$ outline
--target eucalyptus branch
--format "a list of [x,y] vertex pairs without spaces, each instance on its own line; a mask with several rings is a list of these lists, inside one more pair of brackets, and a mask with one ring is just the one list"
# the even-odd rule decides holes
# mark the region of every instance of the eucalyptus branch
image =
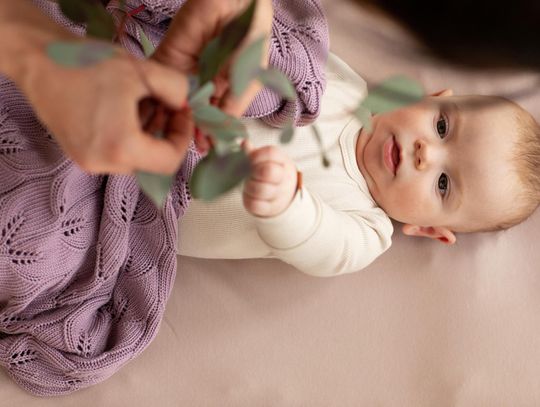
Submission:
[[[244,11],[225,26],[219,35],[207,44],[200,55],[198,76],[190,79],[191,88],[187,103],[192,110],[197,132],[210,136],[211,148],[209,153],[196,168],[190,183],[194,198],[212,199],[238,185],[249,173],[250,169],[248,156],[240,147],[240,141],[248,137],[245,127],[240,120],[225,113],[209,102],[215,90],[213,80],[228,66],[233,55],[245,38],[252,23],[257,0],[251,0]],[[120,8],[124,13],[117,28],[101,0],[58,0],[62,11],[73,22],[87,25],[87,35],[102,40],[120,42],[126,34],[125,29],[128,20],[137,24],[141,45],[147,58],[154,52],[154,47],[141,26],[132,17],[144,9],[144,5],[128,12],[124,1],[120,1]],[[245,48],[230,66],[230,86],[235,95],[242,95],[252,81],[258,81],[264,86],[273,90],[284,99],[294,102],[297,97],[295,88],[283,73],[273,68],[265,69],[260,67],[263,57],[264,39],[260,38]],[[418,100],[424,95],[417,83],[402,77],[390,79],[374,89],[366,99],[353,110],[344,114],[356,117],[369,129],[371,112],[384,112]],[[91,42],[53,43],[48,48],[48,55],[58,63],[66,66],[77,67],[98,63],[114,56],[117,51],[112,44],[101,41]],[[137,172],[136,176],[141,189],[151,198],[158,207],[162,207],[173,181],[173,177]],[[292,120],[284,125],[280,138],[281,143],[290,142],[294,135],[294,124]],[[168,114],[159,103],[154,103],[152,111],[142,127],[151,127],[154,116]],[[134,56],[128,55],[149,93],[153,94],[151,86]],[[312,125],[313,133],[320,145],[323,165],[329,166],[318,127]],[[163,137],[163,131],[152,129],[155,137]]]

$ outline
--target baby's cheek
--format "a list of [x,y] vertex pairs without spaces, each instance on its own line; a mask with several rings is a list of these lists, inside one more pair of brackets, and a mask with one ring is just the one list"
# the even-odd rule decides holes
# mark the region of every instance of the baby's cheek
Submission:
[[401,186],[403,187],[392,188],[391,195],[387,201],[387,208],[384,208],[389,216],[401,222],[416,224],[424,224],[426,220],[430,218],[432,210],[432,204],[429,199],[419,188]]

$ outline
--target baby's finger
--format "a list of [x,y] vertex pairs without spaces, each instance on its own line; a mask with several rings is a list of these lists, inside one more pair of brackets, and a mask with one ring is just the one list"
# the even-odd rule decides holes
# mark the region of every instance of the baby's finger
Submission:
[[271,201],[260,200],[254,199],[246,195],[243,195],[243,203],[246,210],[250,213],[256,216],[265,217],[270,216],[273,212],[273,205]]
[[284,173],[284,167],[280,164],[273,162],[266,162],[256,165],[252,164],[252,168],[251,179],[262,182],[274,184],[279,184],[283,181]]
[[241,144],[241,146],[246,153],[246,154],[250,155],[254,150],[255,152],[255,148],[252,144],[248,139],[244,139]]
[[250,197],[257,200],[263,200],[270,201],[276,198],[278,194],[278,186],[275,184],[271,184],[264,182],[260,182],[250,179],[244,186],[244,193]]
[[260,163],[269,162],[273,162],[281,164],[285,162],[287,157],[283,151],[277,147],[273,146],[265,146],[250,152],[250,160],[252,165],[256,165]]

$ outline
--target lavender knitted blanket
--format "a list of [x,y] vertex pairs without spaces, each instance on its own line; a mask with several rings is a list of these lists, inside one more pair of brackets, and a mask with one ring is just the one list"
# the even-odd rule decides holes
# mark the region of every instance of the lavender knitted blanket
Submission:
[[[86,174],[64,156],[53,137],[39,122],[24,97],[10,81],[0,76],[0,363],[17,383],[31,393],[42,396],[66,394],[104,380],[145,349],[157,333],[176,273],[176,251],[177,223],[190,199],[187,183],[198,155],[191,149],[161,214],[139,190],[133,176],[97,176]],[[323,67],[328,47],[327,27],[318,0],[274,0],[275,12],[270,63],[287,73],[296,86],[300,97],[297,104],[285,104],[272,92],[265,90],[259,94],[247,113],[250,117],[263,117],[270,123],[277,124],[293,114],[298,124],[308,123],[317,116],[324,85]],[[141,56],[137,23],[157,45],[183,0],[128,0],[127,5],[134,9],[143,3],[146,7],[127,28],[129,35],[123,44],[132,53]],[[60,16],[55,3],[46,0],[33,0],[41,9],[74,32],[84,35],[83,28],[69,23]],[[117,2],[111,1],[107,9],[120,18]]]

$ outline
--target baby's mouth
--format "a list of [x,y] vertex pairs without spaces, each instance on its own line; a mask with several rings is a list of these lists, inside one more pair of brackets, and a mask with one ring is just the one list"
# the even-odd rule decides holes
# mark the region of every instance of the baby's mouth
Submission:
[[393,139],[393,144],[391,154],[391,156],[394,168],[394,174],[397,174],[398,168],[400,164],[401,160],[400,153],[401,153],[401,149],[394,136]]

